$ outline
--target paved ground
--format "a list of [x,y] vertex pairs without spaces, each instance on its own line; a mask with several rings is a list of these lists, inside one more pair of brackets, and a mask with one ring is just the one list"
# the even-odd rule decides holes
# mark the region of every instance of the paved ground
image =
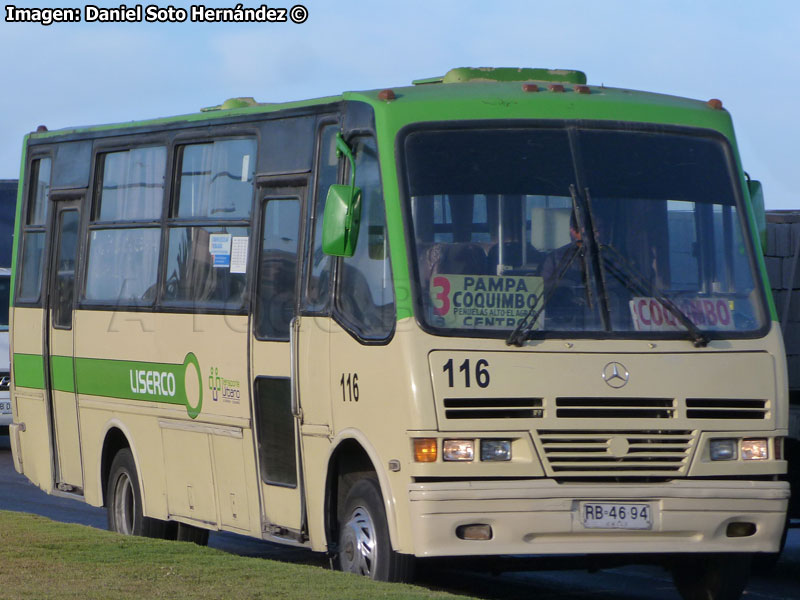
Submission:
[[[419,575],[419,584],[432,588],[467,594],[490,600],[556,600],[675,600],[679,598],[668,573],[661,568],[636,566],[602,570],[592,573],[583,570],[549,571],[539,570],[496,575],[477,573],[472,569],[458,568],[458,559],[424,564]],[[39,514],[56,520],[106,528],[106,511],[76,501],[48,496],[14,471],[7,437],[0,436],[0,510],[11,510]],[[778,565],[767,575],[754,575],[743,597],[747,600],[800,599],[800,528],[790,530],[786,549]],[[290,548],[228,533],[211,533],[209,546],[242,555],[328,566],[325,557],[302,549]]]

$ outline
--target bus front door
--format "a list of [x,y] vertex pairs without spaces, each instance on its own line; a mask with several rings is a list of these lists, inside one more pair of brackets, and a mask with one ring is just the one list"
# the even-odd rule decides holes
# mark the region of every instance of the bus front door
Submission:
[[298,408],[295,404],[297,396],[293,389],[294,361],[297,340],[292,331],[296,321],[298,257],[300,253],[300,224],[302,200],[306,192],[306,186],[274,184],[260,187],[260,234],[254,295],[251,340],[251,371],[253,379],[253,414],[259,470],[262,530],[266,535],[299,540],[303,537],[303,509],[300,460]]
[[73,310],[75,290],[76,262],[80,221],[80,198],[55,202],[48,268],[45,318],[46,322],[46,339],[45,356],[48,406],[51,428],[55,488],[61,491],[82,494],[84,485],[81,455],[74,358],[73,327]]

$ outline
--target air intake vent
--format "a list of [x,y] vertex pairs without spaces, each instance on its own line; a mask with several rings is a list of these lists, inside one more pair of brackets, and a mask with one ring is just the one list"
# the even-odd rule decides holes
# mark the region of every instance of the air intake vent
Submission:
[[764,420],[767,415],[767,401],[750,399],[710,399],[686,398],[687,418],[694,419],[743,419],[748,420],[753,419]]
[[556,398],[556,416],[560,418],[590,418],[641,419],[666,419],[675,417],[674,399],[644,398]]
[[578,477],[597,476],[671,476],[684,474],[695,436],[693,431],[637,431],[539,430],[538,435],[546,462],[554,476],[574,476]]
[[446,419],[520,419],[543,418],[542,398],[452,398],[444,400],[445,414]]

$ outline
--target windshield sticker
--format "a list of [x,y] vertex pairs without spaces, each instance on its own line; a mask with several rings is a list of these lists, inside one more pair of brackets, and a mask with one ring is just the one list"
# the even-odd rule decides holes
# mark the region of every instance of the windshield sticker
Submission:
[[232,238],[231,234],[211,234],[209,237],[209,252],[213,258],[213,267],[231,267],[231,252]]
[[[525,317],[533,306],[537,304],[543,291],[543,281],[542,277],[492,276],[444,274],[436,274],[431,277],[430,293],[434,315],[434,322],[437,326],[452,328],[498,329],[513,329],[521,319]],[[543,320],[538,319],[536,329]]]
[[[687,298],[674,299],[673,303],[679,308],[694,325],[701,329],[717,331],[736,329],[733,317],[734,301],[729,299],[709,297],[691,297]],[[656,299],[647,297],[634,297],[629,303],[635,331],[686,331],[685,327],[676,316]]]
[[233,273],[246,273],[248,249],[248,237],[241,237],[237,236],[232,238],[231,249],[230,272]]

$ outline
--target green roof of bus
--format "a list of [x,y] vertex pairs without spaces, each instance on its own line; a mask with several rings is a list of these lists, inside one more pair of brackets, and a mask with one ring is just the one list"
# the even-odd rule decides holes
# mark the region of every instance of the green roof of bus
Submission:
[[[365,101],[375,108],[377,123],[394,130],[409,122],[470,119],[592,119],[687,125],[715,129],[733,138],[728,112],[713,108],[707,102],[667,95],[594,85],[585,86],[586,77],[582,72],[538,69],[485,68],[475,69],[452,69],[446,76],[414,81],[416,85],[390,88],[396,98],[387,101],[379,98],[380,89],[346,92],[340,95],[287,103],[259,103],[247,98],[230,99],[221,105],[190,114],[124,123],[63,129],[32,134],[31,139],[118,129],[198,122],[329,104],[344,100]],[[563,91],[550,91],[549,86],[554,83],[561,84]]]

